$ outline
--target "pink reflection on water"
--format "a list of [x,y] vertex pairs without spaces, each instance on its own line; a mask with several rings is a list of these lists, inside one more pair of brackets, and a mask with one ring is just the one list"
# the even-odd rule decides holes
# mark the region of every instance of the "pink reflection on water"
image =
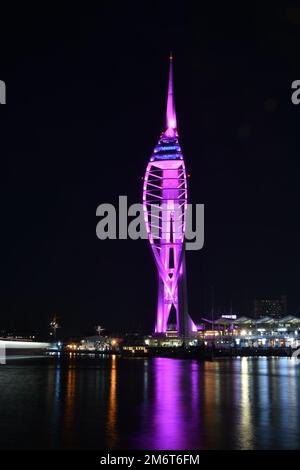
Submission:
[[162,450],[171,449],[199,449],[203,448],[201,440],[199,397],[199,374],[201,373],[197,361],[191,361],[190,366],[189,375],[186,374],[186,362],[183,360],[164,358],[154,358],[150,367],[154,368],[153,398],[150,403],[148,401],[143,413],[143,420],[144,424],[142,437],[136,439],[136,445],[141,448]]

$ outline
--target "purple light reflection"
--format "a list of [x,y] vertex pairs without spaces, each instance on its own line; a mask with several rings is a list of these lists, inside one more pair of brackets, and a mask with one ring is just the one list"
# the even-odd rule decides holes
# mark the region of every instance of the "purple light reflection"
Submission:
[[[205,446],[202,445],[200,422],[201,409],[199,406],[199,374],[201,374],[198,361],[191,361],[189,365],[189,373],[187,377],[186,361],[166,358],[156,358],[147,363],[144,376],[147,399],[145,402],[142,415],[142,420],[144,424],[142,432],[134,435],[131,440],[131,446],[134,442],[134,447],[140,449],[159,450],[201,449]],[[153,378],[153,395],[149,396],[148,386],[150,377]],[[186,381],[188,376],[188,384]]]

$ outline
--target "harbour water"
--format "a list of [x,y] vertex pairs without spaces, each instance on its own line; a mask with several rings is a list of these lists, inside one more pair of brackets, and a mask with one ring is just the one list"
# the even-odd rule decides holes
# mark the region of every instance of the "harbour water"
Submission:
[[195,360],[160,358],[123,358],[114,356],[103,357],[49,357],[9,359],[7,365],[0,365],[0,449],[7,449],[173,449],[300,449],[300,367],[294,358],[236,358],[202,362]]

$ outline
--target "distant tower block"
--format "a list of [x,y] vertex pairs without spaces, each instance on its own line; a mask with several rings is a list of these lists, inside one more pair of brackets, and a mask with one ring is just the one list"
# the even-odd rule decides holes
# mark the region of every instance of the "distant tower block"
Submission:
[[173,58],[171,54],[170,62],[166,122],[166,129],[162,134],[153,152],[145,174],[143,192],[143,204],[145,221],[151,248],[153,253],[158,273],[158,297],[155,333],[166,333],[171,311],[173,310],[176,316],[176,328],[179,336],[186,336],[197,329],[188,313],[184,240],[186,221],[187,197],[187,182],[185,165],[178,138],[173,85]]

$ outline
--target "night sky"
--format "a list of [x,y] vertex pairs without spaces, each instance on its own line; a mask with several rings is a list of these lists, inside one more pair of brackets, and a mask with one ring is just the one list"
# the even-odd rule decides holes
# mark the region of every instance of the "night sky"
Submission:
[[46,331],[51,316],[56,313],[62,326],[60,335],[88,333],[99,323],[110,331],[142,329],[151,331],[154,325],[156,301],[156,270],[147,241],[101,241],[96,238],[96,207],[103,202],[117,203],[119,195],[128,195],[129,203],[142,202],[142,180],[148,160],[165,124],[169,50],[174,54],[174,74],[178,129],[188,171],[191,175],[189,182],[189,203],[205,203],[205,247],[200,251],[187,253],[189,309],[195,322],[209,313],[211,306],[211,286],[214,286],[216,311],[224,314],[232,304],[234,313],[247,314],[255,296],[288,294],[288,313],[300,312],[300,231],[299,214],[300,192],[300,149],[299,134],[300,108],[291,103],[291,82],[300,78],[300,4],[285,1],[280,3],[242,2],[240,8],[214,5],[203,7],[201,2],[143,2],[112,2],[93,10],[71,8],[67,11],[39,9],[5,13],[1,20],[0,43],[0,78],[7,84],[7,105],[0,107],[1,143],[1,216],[0,328]]

